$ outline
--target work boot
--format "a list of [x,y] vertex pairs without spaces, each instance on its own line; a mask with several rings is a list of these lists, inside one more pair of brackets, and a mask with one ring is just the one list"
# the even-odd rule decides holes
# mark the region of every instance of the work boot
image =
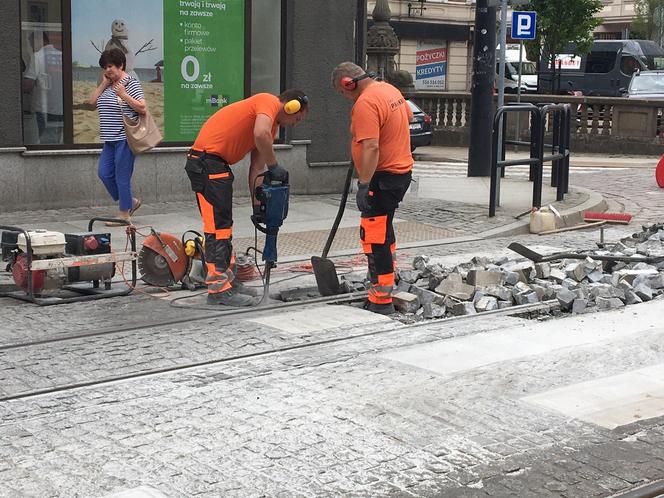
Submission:
[[367,300],[365,303],[364,308],[365,309],[378,314],[387,315],[394,314],[396,311],[392,302],[389,303],[381,304],[374,303]]
[[258,296],[259,292],[257,288],[251,287],[246,286],[237,280],[233,280],[232,284],[232,289],[241,294],[242,294],[254,297]]
[[245,294],[241,294],[235,289],[231,288],[229,290],[213,294],[208,294],[207,303],[213,305],[223,305],[233,307],[242,307],[255,305],[256,303],[254,298]]

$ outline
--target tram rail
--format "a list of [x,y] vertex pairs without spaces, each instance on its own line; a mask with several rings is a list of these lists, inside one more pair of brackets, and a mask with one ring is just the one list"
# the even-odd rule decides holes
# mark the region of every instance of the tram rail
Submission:
[[[199,316],[194,315],[172,319],[156,321],[148,324],[140,324],[110,327],[110,328],[90,330],[73,334],[64,334],[53,337],[25,342],[21,342],[5,344],[0,344],[0,352],[21,348],[86,338],[160,327],[192,322],[209,320],[221,317],[245,315],[266,311],[272,311],[300,306],[303,307],[314,304],[342,304],[361,300],[366,297],[367,292],[356,292],[356,293],[316,298],[306,300],[276,303],[259,307],[243,308],[235,308],[217,312],[213,310],[219,306],[207,308],[211,311]],[[203,307],[189,308],[195,310],[199,310]],[[179,309],[189,309],[185,306],[180,306]]]
[[[445,323],[499,316],[515,316],[531,314],[551,310],[559,305],[555,299],[538,303],[521,305],[508,308],[485,312],[480,314],[452,317],[411,324],[405,324],[386,330],[376,330],[352,335],[296,344],[243,354],[229,355],[223,357],[171,366],[138,371],[125,374],[78,382],[56,385],[45,388],[15,393],[0,397],[0,403],[21,400],[87,388],[100,387],[118,382],[150,377],[167,373],[181,372],[202,367],[222,364],[234,361],[250,359],[297,350],[312,348],[337,343],[347,342],[371,336],[381,335],[398,331],[410,330],[435,323]],[[289,306],[277,305],[268,309],[276,310],[286,307],[306,306],[310,304],[351,302],[362,298],[362,293],[358,295],[346,295],[345,299],[338,296],[288,303]],[[129,328],[102,332],[106,334],[125,332],[129,330],[139,330],[188,321],[178,319]],[[214,316],[242,315],[247,312],[232,310],[232,312],[221,312]],[[50,342],[34,341],[21,346],[40,345]],[[77,338],[90,337],[90,335],[77,334]],[[75,337],[71,336],[63,340],[70,340]],[[206,315],[205,319],[214,318]],[[262,307],[261,310],[265,310],[269,307]]]

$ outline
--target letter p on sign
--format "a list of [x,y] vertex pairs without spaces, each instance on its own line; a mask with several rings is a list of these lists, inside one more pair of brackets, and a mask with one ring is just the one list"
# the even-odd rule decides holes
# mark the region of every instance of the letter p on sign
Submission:
[[536,34],[536,13],[529,11],[515,11],[512,13],[511,36],[514,39],[534,39]]

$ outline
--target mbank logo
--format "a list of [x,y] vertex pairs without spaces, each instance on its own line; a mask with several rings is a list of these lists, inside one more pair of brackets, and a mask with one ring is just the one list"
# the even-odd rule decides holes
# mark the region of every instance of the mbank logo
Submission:
[[217,107],[222,106],[228,103],[228,99],[222,95],[223,96],[216,95],[212,94],[214,95],[210,95],[210,97],[206,99],[206,103],[210,105],[212,107]]

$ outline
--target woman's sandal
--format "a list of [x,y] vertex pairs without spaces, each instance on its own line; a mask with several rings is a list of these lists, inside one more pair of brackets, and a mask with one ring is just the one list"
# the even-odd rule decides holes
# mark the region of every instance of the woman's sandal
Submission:
[[131,217],[139,208],[140,208],[142,204],[140,199],[136,199],[136,201],[132,208],[128,212]]

